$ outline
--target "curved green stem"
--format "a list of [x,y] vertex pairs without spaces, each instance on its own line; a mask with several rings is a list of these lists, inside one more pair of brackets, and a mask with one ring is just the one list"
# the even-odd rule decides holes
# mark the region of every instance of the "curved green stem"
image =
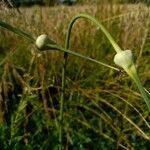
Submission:
[[[71,20],[71,21],[68,27],[68,31],[67,35],[68,43],[69,43],[70,36],[71,34],[71,30],[76,20],[80,18],[84,18],[90,20],[98,26],[102,31],[108,39],[117,53],[120,53],[122,51],[118,44],[117,44],[113,38],[110,34],[101,23],[101,22],[98,21],[94,18],[93,17],[86,14],[80,14],[76,16]],[[149,109],[150,111],[150,101],[147,96],[145,91],[141,83],[137,74],[135,66],[134,65],[134,69],[130,72],[130,70],[126,70],[125,68],[125,70],[128,74],[134,81],[136,84],[138,88],[141,93],[141,94]]]
[[[99,22],[98,21],[91,17],[87,15],[80,15],[82,16],[76,16],[74,21],[71,22],[73,23],[70,23],[67,34],[66,39],[66,45],[65,47],[67,48],[63,48],[56,45],[48,44],[46,45],[50,48],[48,49],[55,49],[65,52],[65,54],[69,53],[69,54],[80,57],[81,58],[91,61],[104,66],[108,67],[117,71],[119,71],[119,69],[114,67],[101,62],[96,60],[89,57],[84,56],[75,52],[68,50],[70,41],[70,38],[71,28],[73,24],[77,18],[87,18],[87,16],[91,19],[89,20],[96,20],[94,21],[98,26]],[[23,31],[4,22],[0,20],[0,26],[12,32],[29,40],[30,42],[35,43],[36,39],[31,35],[30,34]],[[104,27],[103,26],[103,30],[106,32],[107,36],[107,37],[111,37],[112,39],[113,40],[111,40],[115,47],[118,47],[118,49],[120,49],[119,47],[115,42],[109,33],[108,33]]]
[[[73,25],[78,18],[85,18],[89,19],[98,25],[105,34],[107,37],[109,39],[116,50],[117,51],[119,52],[121,50],[117,44],[115,42],[111,36],[103,26],[102,24],[97,21],[97,20],[90,16],[86,15],[80,15],[76,16],[76,17],[72,19],[71,23],[70,23],[67,32],[68,30],[66,37],[66,42],[65,49],[61,48],[62,47],[58,47],[56,48],[62,51],[64,51],[64,57],[62,73],[62,88],[61,99],[60,104],[61,102],[60,109],[60,121],[59,138],[60,145],[59,150],[63,149],[62,148],[62,129],[63,113],[64,96],[65,94],[65,74],[66,70],[67,58],[68,57],[67,53],[69,53],[73,55],[75,55],[82,58],[98,63],[100,62],[97,61],[95,60],[81,55],[77,53],[69,51],[68,48],[69,50],[70,38],[71,34],[71,30],[73,26]],[[101,64],[106,66],[112,68],[112,67],[103,63],[100,63]]]
[[80,18],[84,18],[89,20],[96,24],[102,31],[108,39],[117,53],[118,53],[122,51],[118,44],[117,44],[113,38],[110,34],[101,23],[102,22],[100,22],[91,16],[90,16],[86,14],[80,14],[76,16],[71,20],[71,21],[68,27],[67,34],[68,43],[69,43],[70,35],[71,35],[71,31],[72,27],[76,20]]

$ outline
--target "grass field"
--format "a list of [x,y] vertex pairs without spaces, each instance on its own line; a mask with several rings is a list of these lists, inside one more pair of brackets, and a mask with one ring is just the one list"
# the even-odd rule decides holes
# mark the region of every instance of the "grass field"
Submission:
[[[69,150],[111,150],[115,149],[138,150],[146,150],[150,149],[150,113],[140,94],[137,87],[124,71],[119,72],[76,57],[69,55],[66,70],[66,88],[64,101],[63,120],[61,123],[63,128],[62,133],[63,140],[62,143],[62,149]],[[0,149],[26,149],[57,150],[60,145],[59,141],[60,107],[61,87],[63,60],[63,53],[54,50],[40,53],[30,42],[2,28],[0,28],[0,108]],[[86,13],[100,20],[123,50],[132,49],[134,56],[134,60],[138,70],[138,74],[143,85],[148,92],[150,89],[150,8],[142,4],[132,5],[103,5],[78,5],[70,7],[64,6],[20,8],[22,14],[18,14],[16,10],[0,10],[0,19],[22,30],[30,33],[35,37],[44,33],[49,35],[49,37],[64,47],[68,24],[74,15],[81,13]],[[84,19],[79,19],[73,27],[71,35],[71,42],[70,49],[77,52],[116,67],[113,61],[115,53],[112,47],[102,32],[94,24],[89,22]]]

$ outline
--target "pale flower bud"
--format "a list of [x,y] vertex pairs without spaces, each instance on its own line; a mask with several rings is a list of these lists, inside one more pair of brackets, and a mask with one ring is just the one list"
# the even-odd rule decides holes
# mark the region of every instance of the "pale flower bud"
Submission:
[[45,34],[41,34],[43,35],[38,36],[36,40],[35,45],[36,45],[38,49],[42,50],[46,50],[51,48],[47,46],[47,44],[56,45],[56,43],[49,39],[47,35]]
[[115,64],[125,69],[127,69],[133,65],[133,58],[131,50],[124,50],[126,51],[122,51],[116,54],[114,58],[114,60]]

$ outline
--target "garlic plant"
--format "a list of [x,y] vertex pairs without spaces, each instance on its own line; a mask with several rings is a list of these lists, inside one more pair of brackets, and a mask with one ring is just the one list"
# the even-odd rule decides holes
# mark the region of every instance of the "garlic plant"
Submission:
[[91,61],[104,66],[110,68],[114,70],[119,71],[119,69],[104,63],[91,58],[80,54],[67,49],[62,47],[57,44],[55,44],[57,43],[53,41],[47,36],[49,35],[43,34],[41,35],[39,35],[36,40],[35,43],[34,43],[37,48],[42,51],[44,50],[48,50],[53,49],[53,50],[55,49],[69,54],[79,57],[83,59],[85,59],[89,61]]
[[[77,19],[82,18],[87,19],[91,21],[97,25],[99,29],[103,30],[102,31],[106,36],[112,45],[117,54],[116,54],[114,58],[114,62],[119,66],[123,68],[132,79],[133,79],[140,91],[142,96],[150,111],[150,100],[146,94],[146,93],[138,77],[136,68],[134,64],[131,51],[129,50],[122,51],[121,49],[115,41],[110,34],[101,23],[94,18],[88,15],[84,14],[80,14],[76,16],[71,20],[71,21],[68,28],[67,37],[68,43],[69,43],[71,31],[73,25]],[[44,34],[37,37],[37,39],[36,39],[31,35],[8,24],[0,20],[0,26],[21,36],[27,38],[30,42],[34,43],[39,50],[55,49],[71,54],[94,62],[105,66],[118,71],[119,69],[106,64],[96,60],[82,55],[69,50],[61,47],[47,37],[48,36]]]
[[115,55],[114,60],[115,64],[118,65],[118,66],[123,68],[127,73],[134,81],[139,89],[144,100],[147,105],[149,110],[150,110],[150,98],[149,100],[144,89],[141,83],[137,74],[137,71],[134,63],[132,54],[131,50],[125,50],[120,52],[119,52]]
[[[115,55],[114,60],[115,64],[123,68],[132,79],[133,79],[137,86],[146,104],[150,112],[150,100],[146,94],[146,93],[141,83],[137,74],[137,71],[133,61],[132,52],[129,50],[127,50],[123,51],[115,41],[108,31],[105,28],[101,23],[101,22],[97,20],[91,16],[84,14],[80,14],[76,16],[71,20],[71,21],[69,25],[68,30],[67,37],[71,37],[70,36],[71,32],[71,30],[75,21],[81,18],[87,19],[93,22],[98,28],[102,30],[102,31],[105,35],[113,47],[117,54]],[[68,38],[69,41],[70,38]]]

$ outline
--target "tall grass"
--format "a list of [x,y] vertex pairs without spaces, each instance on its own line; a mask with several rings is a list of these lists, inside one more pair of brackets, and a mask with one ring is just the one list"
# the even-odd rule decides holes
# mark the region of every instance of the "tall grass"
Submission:
[[[63,149],[145,149],[149,148],[149,113],[138,92],[136,87],[128,78],[124,73],[118,73],[106,68],[98,66],[92,63],[88,63],[70,55],[66,69],[66,90],[64,99],[63,120]],[[15,149],[20,149],[24,148],[29,149],[58,149],[59,144],[58,137],[59,112],[60,106],[61,82],[62,54],[55,52],[39,54],[28,41],[6,31],[0,29],[1,33],[0,37],[1,51],[3,50],[1,68],[0,109],[1,123],[0,146],[6,149],[12,148]],[[22,10],[23,16],[16,15],[15,19],[11,12],[4,13],[0,12],[3,16],[2,20],[4,20],[17,27],[31,33],[35,33],[35,37],[41,33],[47,33],[58,43],[64,45],[65,36],[68,22],[77,12],[86,12],[102,20],[114,37],[116,41],[121,44],[123,49],[132,48],[136,56],[139,73],[145,88],[149,91],[149,49],[149,23],[147,19],[149,16],[149,8],[145,7],[141,5],[137,6],[133,5],[126,6],[118,5],[106,5],[102,6],[93,6],[75,7],[41,8],[35,7],[31,9],[26,8]],[[92,27],[93,25],[85,21],[77,23],[73,30],[70,48],[78,50],[80,53],[98,60],[112,64],[112,60],[114,56],[111,46],[99,30]]]

